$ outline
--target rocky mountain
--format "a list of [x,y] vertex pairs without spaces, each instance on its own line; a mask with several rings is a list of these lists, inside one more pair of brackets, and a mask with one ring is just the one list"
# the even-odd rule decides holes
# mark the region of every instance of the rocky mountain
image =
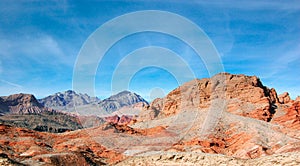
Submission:
[[[6,125],[0,124],[0,132],[1,136],[0,143],[0,163],[2,162],[10,164],[23,165],[74,165],[78,166],[87,165],[105,165],[109,163],[115,163],[124,158],[123,155],[113,150],[109,150],[90,137],[88,130],[84,132],[79,131],[75,132],[69,132],[58,134],[43,132],[38,132],[22,128],[19,128]],[[93,129],[99,133],[94,133],[94,135],[103,133],[101,128],[97,130]]]
[[173,144],[172,149],[176,151],[201,151],[207,153],[223,154],[229,156],[246,159],[253,158],[285,152],[294,152],[300,150],[300,140],[299,101],[291,99],[287,92],[277,96],[275,89],[269,88],[263,85],[259,78],[255,76],[237,75],[226,73],[222,73],[209,78],[192,80],[171,91],[167,96],[161,99],[157,99],[152,102],[147,110],[142,111],[137,121],[132,127],[154,127],[164,125],[168,126],[168,129],[180,135],[179,131],[184,134],[178,142]]
[[25,114],[32,113],[30,114],[41,113],[47,111],[53,111],[53,110],[43,107],[37,100],[34,96],[30,94],[25,94],[21,93],[19,94],[15,94],[8,96],[4,96],[0,97],[0,114],[4,115],[5,114]]
[[138,94],[127,91],[123,91],[119,93],[101,101],[100,103],[99,101],[99,107],[109,113],[111,113],[118,110],[119,109],[126,106],[130,106],[138,103],[142,103],[146,105],[148,105],[148,102],[139,95]]
[[[0,125],[0,152],[5,160],[30,165],[97,165],[106,164],[129,165],[182,165],[186,164],[191,165],[271,165],[278,164],[299,165],[300,161],[299,155],[300,147],[300,99],[292,100],[286,92],[278,96],[275,89],[264,86],[261,80],[255,76],[237,75],[226,73],[222,73],[209,78],[192,80],[175,89],[163,98],[155,100],[148,105],[139,104],[135,107],[143,107],[138,116],[124,116],[119,110],[115,115],[104,118],[106,122],[100,126],[57,134],[53,133],[38,132],[6,125]],[[107,99],[107,103],[114,103],[111,108],[127,105],[116,102],[121,100],[125,103],[139,103],[134,99],[126,99],[121,96],[132,96],[131,92],[123,92],[120,94]],[[99,121],[96,117],[93,121]],[[86,119],[86,123],[92,120]]]
[[76,106],[80,106],[87,105],[92,103],[96,103],[100,101],[101,100],[96,97],[90,97],[90,96],[86,94],[76,93],[75,91],[70,90],[63,92],[59,92],[54,94],[38,100],[43,106],[51,108],[58,110],[62,110],[66,111],[66,110],[74,108]]
[[58,110],[61,110],[66,112],[77,113],[81,115],[89,115],[108,116],[112,113],[122,108],[122,112],[128,114],[138,114],[141,109],[144,105],[148,105],[147,101],[143,99],[140,95],[127,91],[123,91],[117,94],[113,95],[108,98],[101,100],[95,97],[91,97],[86,94],[78,94],[73,91],[69,90],[64,92],[59,92],[53,95],[51,95],[42,99],[39,99],[39,101],[43,106]]
[[39,131],[56,132],[63,132],[82,128],[79,120],[77,117],[68,115],[61,112],[56,111],[50,108],[43,107],[32,94],[24,94],[16,94],[8,96],[4,96],[0,97],[0,112],[1,114],[0,119],[0,123],[14,126],[23,127]]
[[270,121],[274,114],[278,104],[283,104],[284,102],[279,99],[275,90],[276,89],[265,87],[257,76],[234,75],[227,73],[221,73],[210,78],[198,79],[193,80],[184,84],[170,92],[165,98],[154,100],[150,105],[151,109],[159,112],[159,116],[170,116],[178,113],[183,110],[190,109],[204,109],[208,108],[215,109],[214,107],[217,103],[221,103],[224,107],[222,109],[235,114],[265,121]]

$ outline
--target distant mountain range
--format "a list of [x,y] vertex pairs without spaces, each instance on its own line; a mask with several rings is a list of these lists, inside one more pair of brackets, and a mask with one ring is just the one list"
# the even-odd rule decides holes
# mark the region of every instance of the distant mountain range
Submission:
[[67,110],[75,107],[76,106],[81,106],[93,103],[96,103],[100,101],[101,100],[96,97],[90,97],[89,95],[85,94],[80,94],[82,93],[77,94],[76,92],[71,90],[68,90],[64,92],[59,92],[54,94],[38,100],[43,106],[51,108],[58,110]]
[[[267,161],[262,157],[268,157],[269,161],[266,165],[283,162],[292,165],[300,165],[300,96],[293,100],[287,92],[279,95],[274,88],[267,88],[258,77],[239,74],[221,73],[209,78],[195,79],[185,83],[170,92],[163,98],[155,99],[149,104],[137,94],[127,91],[121,92],[101,101],[83,99],[80,94],[70,91],[55,94],[48,98],[54,101],[46,104],[65,108],[69,111],[75,111],[67,107],[68,103],[75,103],[77,114],[82,112],[83,116],[69,112],[63,112],[48,108],[39,103],[33,95],[27,94],[17,94],[4,97],[0,97],[0,131],[1,135],[0,146],[0,166],[1,158],[10,159],[29,165],[90,165],[102,165],[107,164],[130,165],[156,162],[157,165],[181,163],[220,165],[220,160],[226,165],[241,165],[248,161],[248,165],[261,165]],[[47,132],[63,132],[62,134],[45,133]],[[74,97],[82,102],[73,101]],[[87,112],[95,116],[86,116]],[[283,156],[273,160],[278,155]],[[65,132],[70,130],[78,130],[70,132]],[[24,128],[36,130],[32,131]]]
[[128,91],[124,91],[110,97],[102,101],[96,97],[91,97],[86,94],[77,93],[71,90],[63,92],[59,92],[41,99],[37,100],[33,94],[23,94],[23,93],[0,97],[0,123],[6,124],[19,127],[23,127],[39,131],[56,132],[62,132],[70,130],[74,130],[87,127],[99,126],[105,122],[104,116],[111,116],[113,112],[116,112],[122,108],[122,112],[116,113],[121,116],[125,113],[129,115],[137,115],[141,109],[148,104],[141,96]]
[[148,102],[139,95],[138,94],[127,91],[123,91],[119,93],[110,97],[99,102],[99,106],[104,110],[109,113],[112,113],[125,106],[130,106],[139,103],[143,103],[148,104]]
[[0,123],[6,124],[19,127],[23,127],[39,131],[56,132],[62,132],[70,130],[74,130],[82,128],[81,124],[77,118],[52,109],[53,108],[48,108],[39,103],[37,99],[31,94],[25,94],[21,93],[19,94],[15,94],[8,96],[4,96],[0,97]]
[[125,106],[127,107],[139,103],[143,103],[148,105],[148,102],[139,95],[135,93],[127,91],[123,91],[117,94],[113,95],[106,99],[101,100],[96,97],[91,97],[86,94],[77,93],[71,90],[63,92],[59,92],[54,94],[38,100],[43,106],[58,110],[69,112],[76,112],[82,114],[95,115],[103,115],[110,114]]

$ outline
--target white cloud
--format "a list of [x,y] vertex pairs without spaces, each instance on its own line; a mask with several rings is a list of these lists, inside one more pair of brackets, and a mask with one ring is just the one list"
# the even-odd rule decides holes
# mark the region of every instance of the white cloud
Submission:
[[[279,58],[275,58],[272,60],[272,64],[268,69],[267,68],[268,72],[264,72],[263,78],[266,78],[277,77],[281,74],[278,73],[281,72],[285,70],[286,69],[291,68],[291,66],[289,64],[293,62],[298,61],[300,62],[300,45],[297,45],[297,46],[284,53],[280,56],[275,56]],[[284,50],[288,50],[287,48],[283,49]],[[290,76],[291,72],[290,74],[287,74]]]
[[3,59],[6,57],[6,58],[10,58],[18,56],[22,56],[27,59],[32,60],[33,60],[37,63],[43,64],[62,65],[60,64],[71,66],[73,66],[74,60],[70,59],[70,58],[67,54],[62,48],[63,47],[68,47],[66,46],[60,46],[57,40],[51,36],[46,34],[41,34],[43,35],[35,36],[20,36],[16,39],[9,38],[3,35],[1,35],[0,44],[0,53]]
[[14,83],[4,80],[0,80],[1,82],[14,87],[21,88],[22,88],[22,86],[18,84]]

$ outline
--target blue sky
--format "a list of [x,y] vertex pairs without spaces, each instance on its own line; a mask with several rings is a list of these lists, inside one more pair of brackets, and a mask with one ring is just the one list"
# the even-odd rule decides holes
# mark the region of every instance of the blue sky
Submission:
[[[61,91],[72,89],[73,68],[78,54],[86,39],[98,28],[107,21],[124,14],[142,10],[161,10],[175,13],[189,19],[200,27],[213,42],[220,55],[226,72],[259,76],[266,86],[275,88],[279,94],[287,90],[293,98],[300,95],[300,79],[299,75],[300,67],[300,3],[296,1],[250,1],[235,1],[231,0],[225,1],[183,1],[169,0],[161,2],[157,0],[149,1],[26,1],[1,0],[0,6],[0,96],[21,92],[34,94],[40,98]],[[197,78],[210,77],[202,61],[191,48],[181,41],[169,35],[152,32],[145,32],[131,35],[117,42],[105,55],[99,65],[95,78],[95,94],[103,99],[111,94],[111,84],[112,76],[117,66],[123,58],[131,52],[141,47],[156,46],[167,48],[173,51],[185,60]],[[166,70],[156,67],[147,67],[134,74],[128,85],[129,90],[135,91],[149,100],[154,92],[158,95],[166,94],[180,84],[172,74]]]

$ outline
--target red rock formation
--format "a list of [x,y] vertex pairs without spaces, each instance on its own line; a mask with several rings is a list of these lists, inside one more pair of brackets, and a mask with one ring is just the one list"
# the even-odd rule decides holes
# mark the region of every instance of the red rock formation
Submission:
[[300,101],[300,96],[296,96],[298,97],[294,100],[296,101]]
[[117,124],[119,121],[120,117],[117,115],[113,115],[115,116],[109,116],[104,118],[106,122],[113,123],[113,124]]
[[119,120],[118,123],[120,125],[125,125],[130,124],[133,120],[134,119],[133,116],[130,116],[122,115]]
[[300,101],[295,101],[291,106],[283,109],[283,114],[275,117],[272,121],[272,123],[277,124],[283,126],[283,128],[277,130],[280,130],[285,133],[287,133],[287,134],[298,138],[299,140],[300,138],[300,132],[299,134],[300,128]]
[[1,136],[0,143],[0,153],[5,154],[10,158],[20,160],[24,163],[31,165],[37,165],[38,163],[42,163],[50,165],[64,165],[67,163],[73,165],[83,165],[113,163],[117,162],[123,159],[122,155],[112,150],[108,150],[93,139],[92,139],[87,135],[83,133],[79,134],[77,132],[73,133],[57,134],[38,132],[26,129],[7,126],[5,125],[0,125],[0,132]]
[[279,95],[278,98],[278,99],[281,104],[285,104],[290,102],[291,100],[291,99],[288,92],[284,92],[284,93]]
[[[272,132],[274,131],[268,131],[271,133],[266,133],[262,128],[258,129],[255,127],[250,127],[246,130],[243,129],[245,124],[242,124],[245,122],[226,124],[228,122],[220,122],[213,133],[212,133],[205,138],[201,138],[197,137],[188,141],[181,141],[178,143],[174,144],[174,149],[181,151],[186,151],[187,147],[194,147],[198,147],[198,149],[205,153],[209,153],[222,154],[239,158],[246,159],[256,158],[267,155],[270,155],[281,152],[291,152],[300,150],[300,141],[292,138],[284,137],[283,138],[283,134],[277,133]],[[283,144],[282,142],[288,142],[287,144]]]
[[196,79],[184,84],[172,91],[163,99],[157,99],[152,102],[149,109],[159,110],[161,116],[168,116],[176,114],[182,110],[195,109],[209,108],[215,99],[222,99],[227,101],[227,111],[240,115],[266,121],[270,121],[274,113],[274,104],[278,102],[277,92],[273,89],[269,89],[262,85],[261,81],[256,76],[234,75],[226,73],[222,73],[214,76],[210,79],[205,78],[200,80]]
[[117,115],[113,115],[115,116],[109,116],[104,118],[106,122],[114,124],[123,125],[127,125],[134,122],[135,120],[134,116],[127,115],[123,115],[120,117]]
[[[113,164],[124,159],[129,156],[145,152],[162,152],[168,149],[187,152],[198,151],[209,153],[221,154],[246,159],[279,153],[300,151],[300,113],[300,101],[291,101],[286,94],[278,97],[276,91],[263,86],[260,80],[256,76],[234,75],[225,73],[217,75],[210,79],[194,80],[184,84],[171,92],[164,98],[154,100],[149,107],[145,105],[141,106],[146,109],[141,112],[138,123],[130,124],[135,120],[133,116],[113,116],[104,118],[107,122],[101,126],[59,134],[43,133],[4,125],[0,125],[0,153],[6,154],[10,158],[29,165],[43,164],[48,165],[90,165]],[[226,101],[226,110],[212,131],[203,136],[200,127],[205,115],[213,105],[220,101]],[[7,100],[0,97],[0,102]]]

